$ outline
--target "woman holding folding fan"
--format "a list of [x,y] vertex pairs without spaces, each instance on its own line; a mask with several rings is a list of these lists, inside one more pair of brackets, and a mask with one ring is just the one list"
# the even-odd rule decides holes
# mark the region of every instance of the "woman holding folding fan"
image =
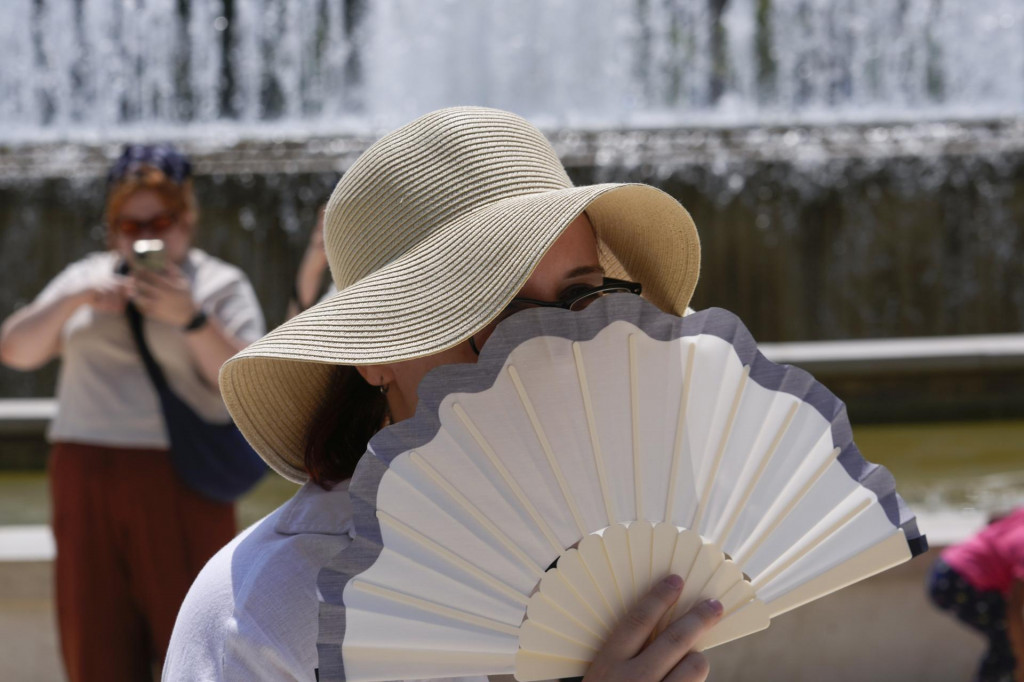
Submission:
[[4,365],[30,371],[59,356],[62,362],[57,390],[58,411],[47,435],[53,444],[49,464],[56,556],[56,596],[61,645],[68,676],[72,682],[149,679],[164,655],[181,601],[205,561],[235,534],[234,505],[212,501],[185,487],[172,468],[169,434],[156,390],[140,356],[125,310],[129,300],[140,313],[146,342],[177,394],[207,419],[220,422],[229,418],[215,383],[221,363],[263,333],[263,317],[251,286],[242,271],[191,247],[198,217],[189,161],[169,145],[129,145],[109,173],[105,217],[109,250],[90,254],[64,268],[33,301],[3,322],[0,351]]
[[[225,547],[205,568],[184,603],[172,640],[164,679],[245,680],[343,679],[343,661],[317,638],[331,625],[321,620],[317,582],[321,569],[352,543],[352,510],[347,483],[373,434],[414,414],[419,383],[430,369],[450,363],[473,363],[500,319],[522,307],[548,305],[577,310],[608,292],[640,292],[661,309],[683,315],[696,285],[700,245],[690,216],[673,198],[650,186],[609,184],[574,188],[550,145],[534,127],[513,114],[489,109],[457,108],[431,113],[377,141],[345,174],[328,203],[323,224],[326,252],[338,293],[285,323],[227,363],[221,375],[221,390],[236,422],[271,467],[304,487],[286,504]],[[654,587],[614,631],[591,666],[586,680],[704,680],[708,662],[691,649],[699,636],[722,615],[716,601],[701,603],[651,642],[650,634],[680,593],[682,580],[672,575]]]

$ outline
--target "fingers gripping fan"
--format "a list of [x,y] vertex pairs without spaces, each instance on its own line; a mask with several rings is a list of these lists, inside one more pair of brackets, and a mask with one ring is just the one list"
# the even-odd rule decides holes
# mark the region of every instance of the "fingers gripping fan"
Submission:
[[578,312],[539,308],[513,316],[489,339],[477,364],[439,367],[423,381],[416,416],[382,431],[372,440],[351,481],[357,538],[320,572],[321,609],[318,647],[321,679],[382,680],[512,673],[521,681],[582,675],[616,622],[654,582],[673,572],[684,577],[685,590],[661,628],[702,599],[719,598],[726,614],[698,645],[705,649],[762,629],[777,615],[902,562],[927,547],[887,470],[864,460],[853,443],[844,405],[804,370],[769,363],[735,315],[716,308],[682,318],[666,314],[634,295],[611,295]]

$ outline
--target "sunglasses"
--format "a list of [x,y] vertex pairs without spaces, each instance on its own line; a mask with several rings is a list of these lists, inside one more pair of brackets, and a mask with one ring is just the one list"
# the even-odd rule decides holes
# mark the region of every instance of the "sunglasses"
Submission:
[[126,218],[120,218],[114,221],[113,227],[116,231],[129,237],[136,237],[146,232],[156,235],[163,234],[178,223],[179,216],[173,212],[163,212],[147,220],[138,220]]
[[623,293],[638,295],[642,294],[642,286],[638,283],[605,277],[600,286],[582,288],[565,300],[561,301],[545,301],[521,297],[514,298],[506,308],[487,326],[468,340],[472,349],[478,356],[485,342],[501,322],[515,314],[527,309],[539,307],[550,307],[576,311],[583,310],[597,299],[610,294]]

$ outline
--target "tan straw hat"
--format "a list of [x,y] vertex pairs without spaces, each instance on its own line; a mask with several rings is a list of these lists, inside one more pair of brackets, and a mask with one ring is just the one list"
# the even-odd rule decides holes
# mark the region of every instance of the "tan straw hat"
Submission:
[[501,312],[527,280],[549,247],[581,212],[586,211],[601,243],[602,263],[608,275],[641,282],[645,297],[663,309],[683,314],[698,279],[700,254],[697,231],[687,211],[673,198],[654,187],[638,184],[604,184],[574,188],[551,145],[535,127],[516,115],[494,109],[462,107],[432,112],[383,137],[360,156],[336,186],[324,213],[325,247],[338,293],[273,330],[228,361],[220,372],[220,386],[231,415],[248,440],[274,470],[297,483],[308,479],[303,464],[306,431],[324,396],[332,365],[384,364],[434,354],[465,341]]

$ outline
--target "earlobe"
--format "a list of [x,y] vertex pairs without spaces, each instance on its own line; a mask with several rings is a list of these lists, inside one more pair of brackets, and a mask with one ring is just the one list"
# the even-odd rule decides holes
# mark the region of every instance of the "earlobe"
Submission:
[[394,372],[388,365],[358,365],[355,368],[366,382],[372,386],[379,387],[384,394],[394,381]]

